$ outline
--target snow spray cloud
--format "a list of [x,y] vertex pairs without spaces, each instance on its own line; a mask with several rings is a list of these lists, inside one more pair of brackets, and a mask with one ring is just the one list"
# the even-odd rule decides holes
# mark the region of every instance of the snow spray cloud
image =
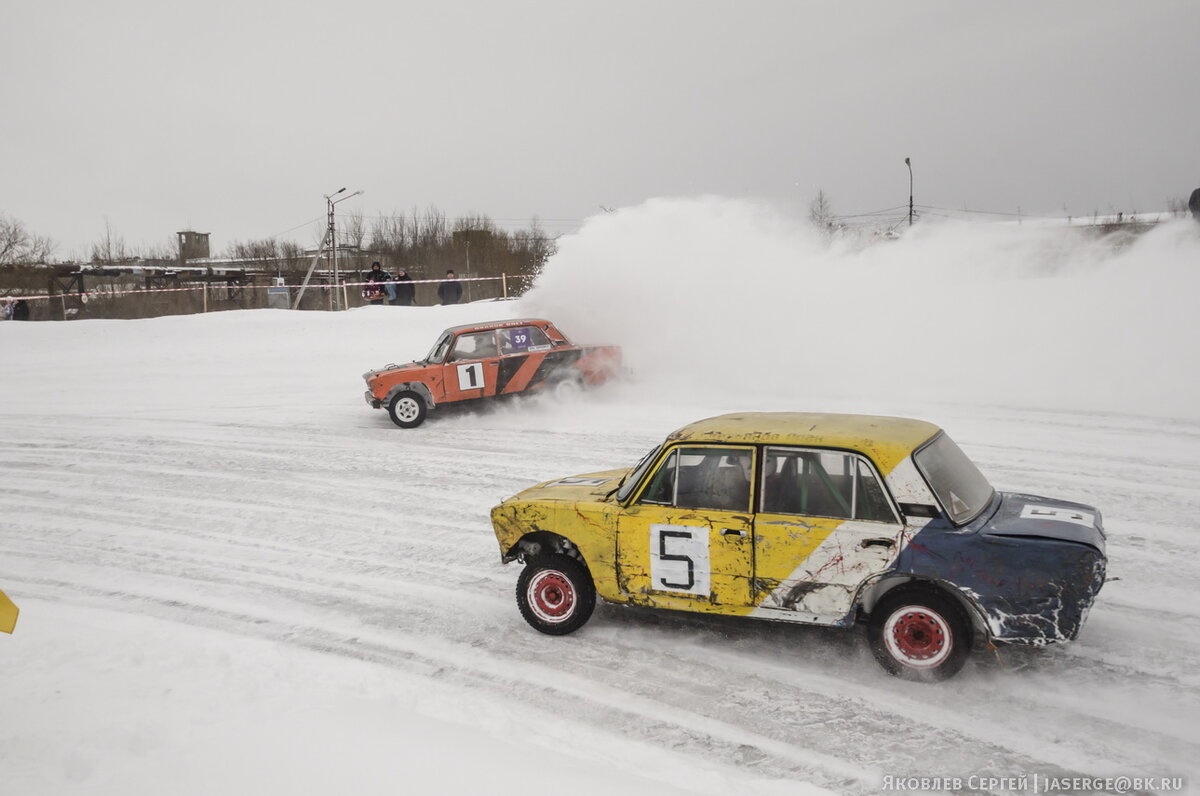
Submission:
[[706,196],[698,199],[659,199],[589,219],[577,234],[564,237],[527,301],[535,311],[558,320],[567,332],[581,339],[622,344],[640,386],[660,397],[717,394],[727,403],[767,396],[777,409],[821,410],[844,398],[877,412],[895,411],[915,401],[1200,417],[1200,370],[1196,363],[1200,332],[1200,232],[1190,220],[1168,223],[1122,246],[1078,231],[1034,225],[946,223],[916,225],[898,240],[825,242],[804,220],[786,218],[764,204]]

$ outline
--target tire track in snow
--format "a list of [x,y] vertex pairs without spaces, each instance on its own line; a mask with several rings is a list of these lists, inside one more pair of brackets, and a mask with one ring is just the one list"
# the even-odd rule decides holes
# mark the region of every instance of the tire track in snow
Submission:
[[[975,661],[958,681],[929,690],[898,683],[876,672],[855,633],[739,623],[604,607],[586,629],[570,639],[543,638],[521,624],[511,598],[516,568],[501,569],[485,513],[495,499],[545,477],[595,469],[602,460],[630,461],[645,447],[599,435],[475,429],[469,446],[447,428],[410,439],[387,430],[345,435],[311,432],[289,437],[269,428],[163,424],[163,436],[131,435],[115,420],[113,428],[76,447],[61,426],[11,430],[19,445],[0,454],[6,488],[0,500],[1,527],[12,554],[0,562],[0,578],[47,599],[80,600],[347,655],[502,693],[541,709],[664,746],[754,769],[765,776],[799,778],[845,792],[872,792],[879,773],[1098,773],[1086,765],[1125,765],[1154,774],[1180,772],[1200,751],[1195,741],[1113,720],[1084,708],[1098,692],[1157,695],[1168,689],[1186,706],[1200,707],[1188,664],[1128,659],[1115,638],[1084,639],[1073,648],[1023,657],[1019,673]],[[1119,623],[1161,627],[1166,620],[1150,609],[1121,604]],[[392,478],[404,470],[387,456],[419,460],[419,480],[392,493]],[[1138,567],[1168,566],[1165,551],[1147,549]],[[1030,682],[1064,689],[1049,705]],[[219,483],[218,496],[196,497],[196,482]],[[1154,502],[1133,483],[1127,498]],[[1177,507],[1167,506],[1157,521],[1170,522]]]

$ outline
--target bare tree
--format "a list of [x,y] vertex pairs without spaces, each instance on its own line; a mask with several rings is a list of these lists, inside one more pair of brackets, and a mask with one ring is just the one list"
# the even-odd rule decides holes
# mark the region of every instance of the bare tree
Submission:
[[339,226],[341,234],[341,245],[345,247],[352,247],[361,250],[367,234],[367,228],[361,210],[356,209],[346,214],[343,221]]
[[139,252],[135,252],[146,259],[167,261],[172,260],[178,260],[179,254],[179,244],[178,240],[175,236],[171,236],[162,242],[157,244],[152,244],[141,247]]
[[1186,199],[1181,196],[1175,197],[1168,197],[1167,204],[1168,211],[1172,216],[1183,217],[1188,214],[1188,204]]
[[408,240],[408,227],[404,214],[394,212],[390,216],[379,214],[372,222],[370,234],[370,247],[372,251],[384,252],[393,254],[398,253],[406,248]]
[[273,260],[278,258],[280,249],[279,244],[274,238],[265,238],[246,241],[233,241],[226,248],[226,256],[232,259],[248,261],[263,260]]
[[91,261],[95,263],[110,264],[128,259],[130,255],[126,248],[124,238],[114,232],[110,221],[106,216],[104,233],[100,239],[91,245]]
[[17,219],[0,213],[0,266],[18,265],[44,263],[50,256],[56,247],[50,238],[33,234]]
[[828,235],[835,230],[835,217],[833,213],[831,202],[828,196],[824,194],[823,190],[819,189],[817,194],[810,204],[809,217],[811,223],[824,234]]

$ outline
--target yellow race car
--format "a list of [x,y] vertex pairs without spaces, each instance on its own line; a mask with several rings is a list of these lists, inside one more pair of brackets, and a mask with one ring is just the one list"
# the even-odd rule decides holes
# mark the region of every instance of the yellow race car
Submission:
[[11,634],[14,630],[18,616],[19,610],[15,604],[11,601],[3,591],[0,591],[0,632],[9,633]]
[[554,480],[534,486],[492,508],[491,516],[503,561],[524,560],[516,595],[521,614],[537,631],[557,635],[575,631],[589,619],[597,596],[610,602],[821,625],[848,626],[863,622],[875,657],[888,672],[912,679],[942,679],[960,670],[975,640],[1039,645],[1075,639],[1106,576],[1105,539],[1099,510],[1082,504],[997,491],[950,438],[934,424],[912,419],[837,414],[741,413],[702,420],[675,431],[633,467]]

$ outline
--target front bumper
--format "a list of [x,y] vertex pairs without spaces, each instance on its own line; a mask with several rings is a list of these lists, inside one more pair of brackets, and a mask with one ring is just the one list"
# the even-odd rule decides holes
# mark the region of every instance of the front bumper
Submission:
[[367,403],[373,408],[381,408],[382,402],[374,396],[372,392],[369,390],[364,392],[364,397]]

